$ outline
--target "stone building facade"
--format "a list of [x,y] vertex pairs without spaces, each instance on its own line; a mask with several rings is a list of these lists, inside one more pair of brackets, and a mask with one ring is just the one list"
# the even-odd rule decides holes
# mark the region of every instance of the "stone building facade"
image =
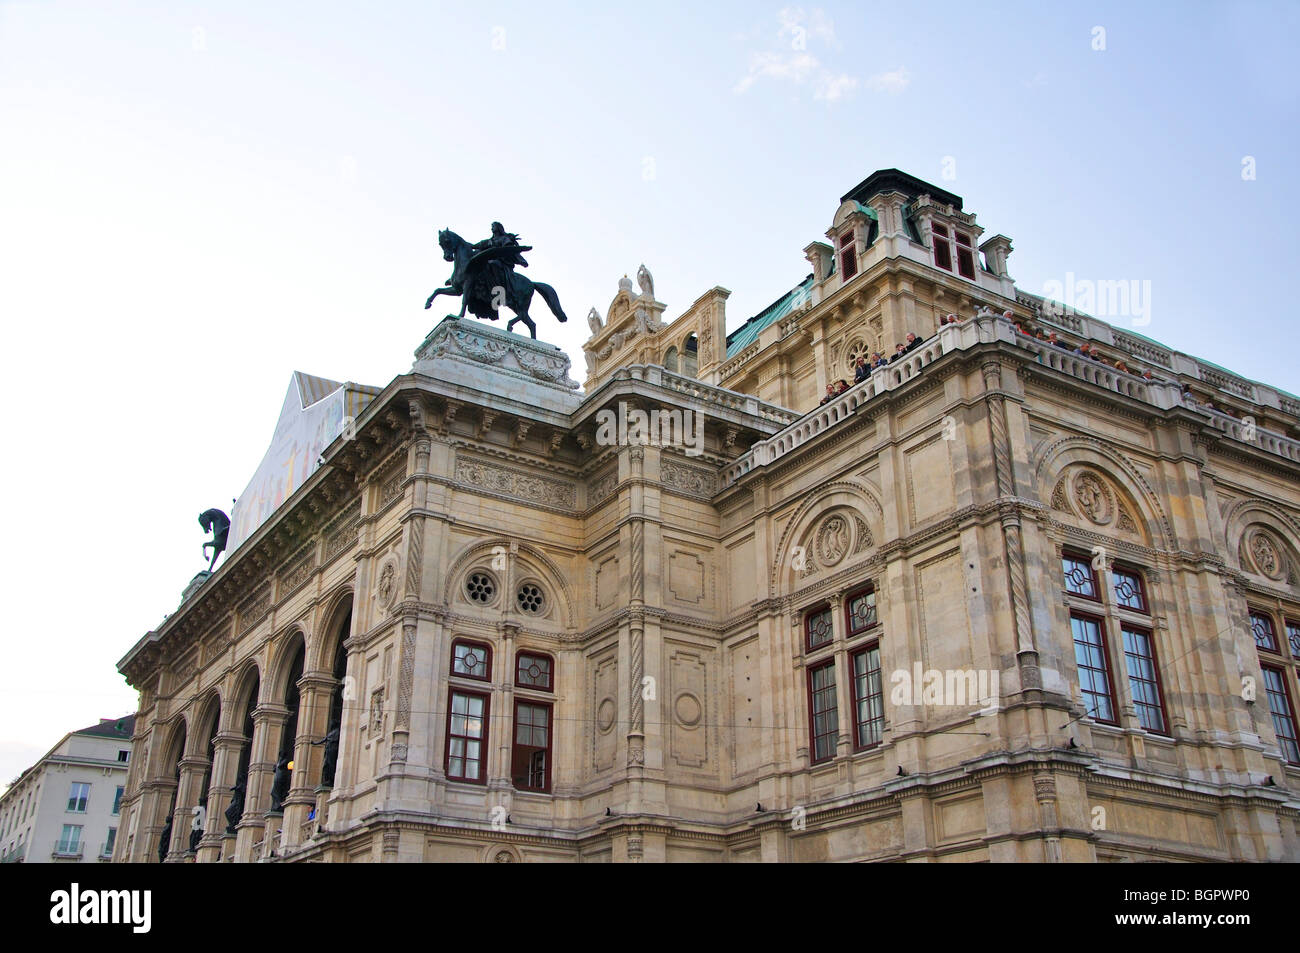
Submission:
[[[1076,861],[1300,859],[1296,705],[1300,656],[1300,400],[1016,288],[1008,272],[1011,241],[987,236],[959,197],[894,169],[875,173],[842,199],[823,241],[806,246],[813,274],[728,335],[725,288],[714,288],[669,322],[647,269],[624,281],[604,315],[592,308],[581,393],[560,350],[471,321],[444,320],[421,345],[412,372],[396,377],[324,453],[322,465],[162,625],[142,638],[118,666],[141,695],[117,861]],[[827,385],[852,376],[858,355],[891,350],[912,331],[920,343],[821,404]],[[1085,342],[1110,363],[1077,353]]]

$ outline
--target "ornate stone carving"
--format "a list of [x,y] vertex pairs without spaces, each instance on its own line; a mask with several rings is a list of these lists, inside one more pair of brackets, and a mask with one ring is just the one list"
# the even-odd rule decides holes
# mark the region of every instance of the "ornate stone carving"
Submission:
[[280,592],[281,596],[293,591],[310,577],[316,568],[314,547],[310,547],[307,553],[281,577]]
[[1052,494],[1050,502],[1051,508],[1063,512],[1070,513],[1071,511],[1067,498],[1066,485],[1066,479],[1063,475],[1057,482]]
[[330,559],[356,542],[360,515],[360,504],[357,500],[343,514],[330,532],[325,547],[326,558]]
[[385,561],[379,573],[375,591],[377,600],[380,606],[385,609],[391,608],[397,594],[396,578],[397,574],[395,560],[390,559]]
[[590,483],[588,494],[588,501],[589,505],[597,504],[609,496],[614,490],[618,481],[617,469],[613,468]]
[[405,463],[403,460],[398,466],[394,467],[392,471],[383,478],[380,487],[381,505],[387,504],[398,497],[402,490],[402,484],[405,478]]
[[854,518],[856,533],[854,553],[860,553],[873,545],[873,539],[864,520],[855,516]]
[[478,487],[522,500],[571,509],[575,506],[576,488],[571,484],[545,478],[495,465],[469,460],[458,460],[456,467],[456,481],[470,486]]
[[836,565],[848,554],[850,545],[850,529],[848,521],[843,515],[833,514],[823,521],[816,537],[816,549],[819,557],[828,568]]
[[371,691],[370,702],[369,726],[372,733],[382,732],[384,724],[384,701],[385,691],[382,686]]
[[397,710],[395,724],[398,729],[409,729],[413,686],[415,643],[416,626],[410,621],[403,625],[403,634],[400,653]]
[[271,593],[269,587],[256,595],[238,609],[239,621],[237,634],[241,635],[264,617],[271,604]]
[[661,482],[690,494],[711,497],[715,494],[717,486],[717,478],[715,473],[695,467],[686,466],[664,459],[661,465]]
[[1256,528],[1247,535],[1247,546],[1250,560],[1257,572],[1276,581],[1284,579],[1286,564],[1277,543],[1267,531]]
[[1072,486],[1075,501],[1083,514],[1096,525],[1108,525],[1113,517],[1110,492],[1101,479],[1089,471],[1081,471],[1073,477]]
[[508,335],[490,328],[451,318],[439,324],[416,352],[417,364],[448,358],[498,366],[538,380],[576,390],[580,385],[568,377],[571,362],[564,352],[555,347],[516,335]]
[[642,296],[654,301],[654,291],[653,278],[650,272],[643,263],[639,267],[636,273],[637,280]]

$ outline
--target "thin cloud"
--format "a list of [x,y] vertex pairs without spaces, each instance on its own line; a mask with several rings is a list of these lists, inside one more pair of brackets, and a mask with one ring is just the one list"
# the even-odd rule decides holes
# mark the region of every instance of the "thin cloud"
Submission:
[[796,85],[803,83],[809,75],[821,68],[818,60],[809,53],[798,53],[784,54],[772,52],[753,53],[749,73],[738,82],[735,88],[736,93],[743,93],[762,77],[793,81]]
[[897,70],[873,75],[867,81],[867,87],[873,91],[896,95],[904,91],[910,83],[911,79],[910,72],[904,67],[900,66]]
[[858,78],[847,73],[829,68],[808,48],[812,42],[831,49],[840,47],[833,23],[823,10],[816,8],[806,12],[803,7],[787,6],[778,12],[780,27],[777,33],[780,49],[757,52],[751,55],[748,72],[732,88],[736,94],[744,94],[761,79],[790,83],[797,86],[811,85],[814,99],[831,103],[839,100],[859,86]]
[[814,94],[815,99],[831,102],[837,101],[843,96],[858,86],[858,79],[847,74],[833,76],[827,73],[819,78],[817,88]]

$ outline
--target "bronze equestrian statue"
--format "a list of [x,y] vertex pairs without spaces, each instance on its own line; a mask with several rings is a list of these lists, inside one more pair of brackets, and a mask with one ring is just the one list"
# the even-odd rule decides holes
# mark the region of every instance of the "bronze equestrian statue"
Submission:
[[434,291],[426,301],[425,308],[430,308],[438,294],[462,296],[462,306],[458,317],[463,318],[467,309],[476,317],[494,321],[499,319],[499,309],[504,306],[516,313],[505,328],[509,331],[520,321],[528,328],[532,338],[536,340],[536,327],[528,313],[534,290],[540,294],[559,322],[567,322],[556,292],[550,285],[533,281],[513,270],[517,266],[528,267],[522,252],[531,250],[531,246],[520,246],[517,235],[506,232],[500,222],[493,222],[491,238],[471,244],[449,229],[438,232],[438,239],[445,260],[453,263],[453,272],[446,285]]
[[199,522],[204,531],[213,533],[213,539],[203,545],[204,556],[210,546],[213,550],[209,570],[211,572],[220,554],[225,551],[230,525],[230,519],[223,511],[214,508],[205,511],[199,515]]

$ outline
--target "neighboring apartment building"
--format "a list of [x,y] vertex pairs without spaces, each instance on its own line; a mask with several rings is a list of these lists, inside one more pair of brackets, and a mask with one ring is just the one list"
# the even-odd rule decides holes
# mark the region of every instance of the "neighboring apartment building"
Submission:
[[98,724],[67,734],[49,753],[19,776],[0,798],[0,862],[95,862],[111,860],[119,827],[120,809],[128,774],[135,714],[116,719],[102,719]]
[[[424,340],[413,368],[366,401],[310,474],[118,666],[141,695],[118,860],[490,861],[859,860],[958,861],[1299,860],[1300,771],[1295,709],[1300,640],[1300,399],[1018,289],[1008,272],[1009,239],[987,236],[957,196],[896,170],[882,170],[842,197],[825,237],[804,247],[813,274],[728,335],[724,289],[714,287],[669,323],[647,270],[622,282],[605,315],[592,308],[583,393],[560,350],[471,320],[445,319]],[[862,354],[900,354],[838,394]]]

